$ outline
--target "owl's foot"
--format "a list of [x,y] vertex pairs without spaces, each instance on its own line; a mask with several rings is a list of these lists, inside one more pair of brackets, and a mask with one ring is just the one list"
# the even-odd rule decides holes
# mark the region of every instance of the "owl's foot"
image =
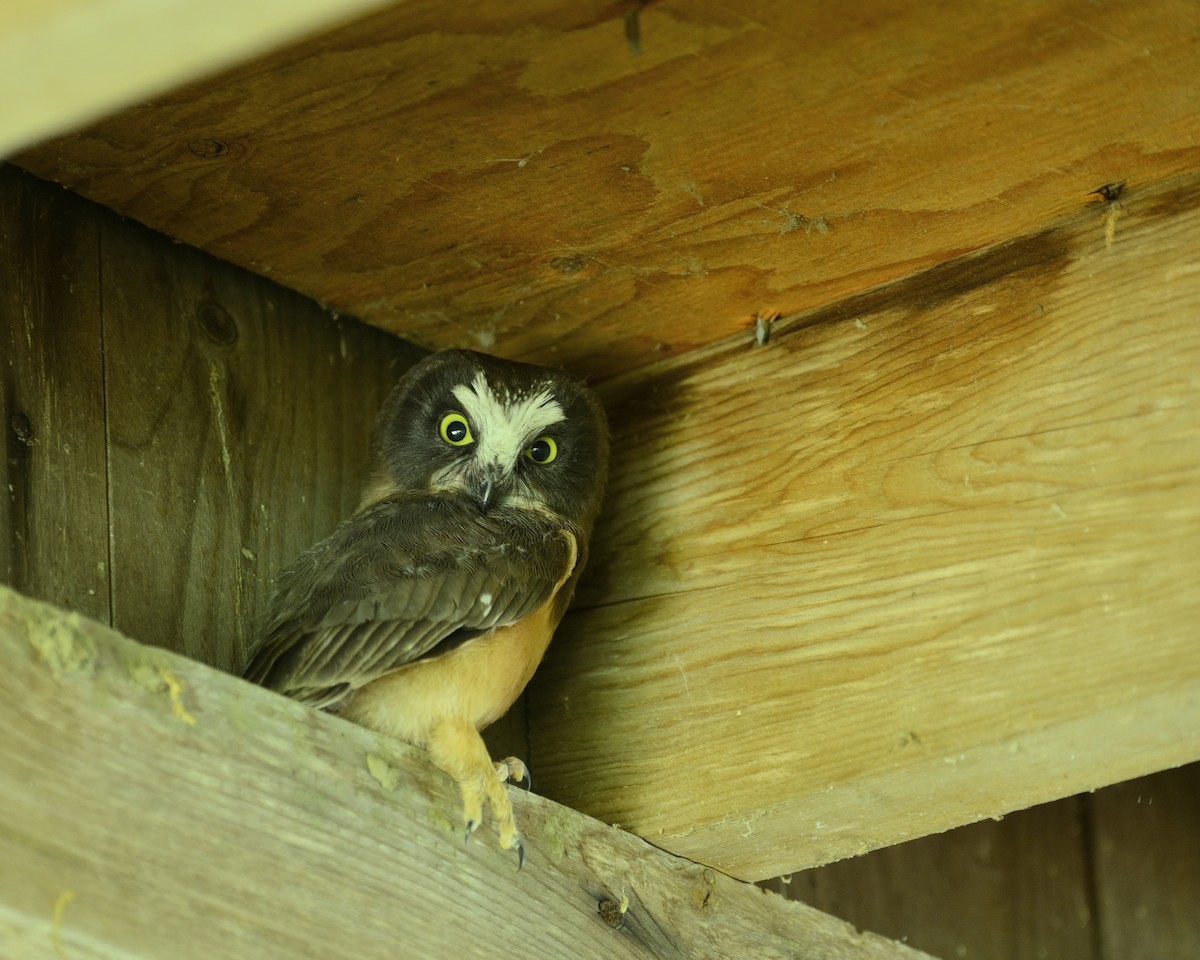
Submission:
[[514,757],[497,764],[492,761],[478,732],[469,724],[449,720],[436,727],[428,740],[428,749],[434,762],[457,781],[461,795],[466,839],[482,824],[485,801],[497,823],[500,848],[517,850],[520,868],[524,862],[524,853],[516,827],[512,806],[507,791],[506,782],[510,775],[523,779],[529,776],[525,765]]
[[532,785],[531,775],[526,764],[517,757],[509,757],[494,764],[497,777],[503,782],[512,782],[519,785],[523,783],[526,790],[530,790]]

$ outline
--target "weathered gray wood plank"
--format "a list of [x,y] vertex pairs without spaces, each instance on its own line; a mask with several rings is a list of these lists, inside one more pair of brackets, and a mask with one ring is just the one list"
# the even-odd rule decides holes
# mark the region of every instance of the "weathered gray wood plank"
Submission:
[[312,958],[416,956],[536,960],[574,956],[597,958],[673,957],[904,960],[921,954],[671,855],[629,834],[512,788],[529,858],[523,871],[486,828],[465,844],[457,820],[457,799],[451,783],[416,751],[163,650],[142,646],[97,623],[0,589],[0,811],[0,956],[37,959],[138,957],[183,960],[230,956]]

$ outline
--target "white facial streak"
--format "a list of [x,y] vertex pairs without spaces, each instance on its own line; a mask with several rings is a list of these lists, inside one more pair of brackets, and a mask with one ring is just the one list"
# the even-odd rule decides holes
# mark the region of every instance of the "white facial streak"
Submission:
[[477,435],[475,456],[483,463],[494,464],[509,472],[513,469],[525,446],[548,427],[565,419],[564,411],[547,388],[531,395],[499,396],[493,391],[484,374],[476,373],[471,385],[457,385],[452,392]]

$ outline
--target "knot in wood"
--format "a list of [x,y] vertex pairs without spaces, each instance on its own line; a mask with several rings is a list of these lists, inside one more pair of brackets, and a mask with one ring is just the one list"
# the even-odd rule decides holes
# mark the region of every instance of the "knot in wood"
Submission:
[[239,141],[216,138],[197,138],[187,142],[187,150],[194,157],[206,160],[213,160],[240,156],[246,152],[245,144]]
[[28,417],[24,414],[20,412],[15,412],[10,419],[10,425],[17,440],[27,446],[32,446],[34,442],[32,425]]
[[223,346],[230,346],[237,340],[238,331],[236,322],[229,312],[219,303],[205,298],[197,305],[197,316],[200,327],[205,336],[213,342]]
[[608,898],[603,898],[598,903],[598,912],[601,918],[606,925],[614,929],[618,929],[623,925],[624,919],[620,904]]
[[557,271],[567,274],[577,273],[585,267],[587,262],[584,257],[578,254],[566,256],[560,256],[553,258],[550,262],[550,266]]

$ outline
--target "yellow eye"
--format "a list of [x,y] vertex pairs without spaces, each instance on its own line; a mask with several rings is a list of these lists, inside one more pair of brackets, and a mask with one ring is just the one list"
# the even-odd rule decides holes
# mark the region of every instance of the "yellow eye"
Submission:
[[471,433],[467,420],[463,415],[456,413],[448,413],[441,419],[439,429],[440,436],[448,444],[455,446],[465,446],[472,443],[474,439]]
[[539,464],[548,464],[556,459],[558,451],[557,444],[552,437],[544,435],[538,438],[529,446],[525,449],[524,454],[527,458]]

